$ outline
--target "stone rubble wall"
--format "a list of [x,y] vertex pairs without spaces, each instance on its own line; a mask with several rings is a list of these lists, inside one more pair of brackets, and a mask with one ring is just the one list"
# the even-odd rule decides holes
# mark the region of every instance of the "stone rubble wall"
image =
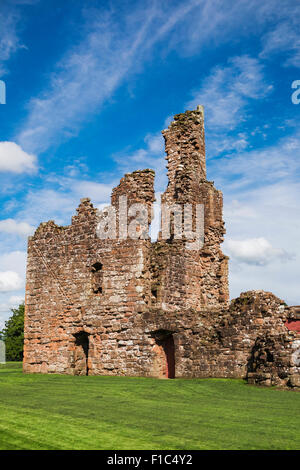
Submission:
[[[78,373],[74,368],[75,334],[81,331],[87,332],[90,338],[89,365],[89,373],[106,373],[112,370],[126,372],[129,363],[133,363],[134,351],[132,333],[127,337],[133,317],[147,305],[150,290],[149,263],[149,240],[99,240],[96,235],[97,212],[86,198],[78,208],[78,215],[73,218],[71,226],[61,228],[51,222],[41,225],[28,244],[28,258],[26,292],[24,367],[25,372],[43,372]],[[103,265],[103,289],[101,294],[94,294],[92,266],[98,261]],[[123,359],[127,346],[129,354]],[[115,370],[114,362],[119,363]]]

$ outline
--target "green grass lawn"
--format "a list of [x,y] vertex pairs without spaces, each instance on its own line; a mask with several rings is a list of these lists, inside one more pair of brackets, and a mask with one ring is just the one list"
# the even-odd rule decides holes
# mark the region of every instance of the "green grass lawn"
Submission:
[[177,449],[300,449],[300,393],[250,386],[241,380],[221,379],[162,380],[147,378],[48,375],[38,374],[22,374],[21,363],[9,363],[0,366],[0,449],[109,449],[113,450],[132,449],[166,450]]

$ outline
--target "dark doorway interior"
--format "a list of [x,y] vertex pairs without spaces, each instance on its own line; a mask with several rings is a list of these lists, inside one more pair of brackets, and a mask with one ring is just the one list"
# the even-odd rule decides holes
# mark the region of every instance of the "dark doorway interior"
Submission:
[[89,370],[88,366],[89,344],[89,337],[88,333],[82,331],[75,334],[75,375],[88,375]]
[[153,334],[155,339],[157,347],[156,352],[156,364],[155,368],[159,377],[172,379],[175,378],[175,349],[174,340],[172,332],[164,330],[159,330]]
[[97,294],[102,294],[103,292],[103,267],[102,263],[98,262],[97,262],[91,267],[92,277],[93,277],[92,282],[92,288],[94,293]]
[[166,338],[162,340],[162,345],[166,356],[167,368],[167,378],[171,379],[175,378],[175,351],[173,335],[171,334],[166,337]]

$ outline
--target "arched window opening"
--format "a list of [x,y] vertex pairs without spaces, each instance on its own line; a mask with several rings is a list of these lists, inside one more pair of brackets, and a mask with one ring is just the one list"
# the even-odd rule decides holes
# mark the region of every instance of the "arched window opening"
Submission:
[[151,289],[151,293],[154,299],[157,300],[158,294],[158,287],[155,285],[156,286],[152,286]]
[[92,275],[92,289],[95,294],[102,294],[103,292],[103,267],[102,263],[98,262],[94,263],[96,264],[93,264],[91,269]]

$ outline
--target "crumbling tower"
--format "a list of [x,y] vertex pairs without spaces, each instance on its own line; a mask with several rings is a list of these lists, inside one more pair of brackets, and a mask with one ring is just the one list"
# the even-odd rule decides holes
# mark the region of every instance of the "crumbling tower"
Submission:
[[165,141],[165,146],[168,174],[168,187],[162,198],[162,202],[177,203],[198,202],[198,197],[199,183],[206,180],[206,167],[205,146],[204,123],[204,112],[203,107],[199,106],[196,111],[187,111],[184,113],[175,115],[173,121],[166,130],[162,131]]
[[[159,241],[153,248],[154,284],[158,286],[156,293],[155,286],[152,290],[163,309],[179,310],[190,307],[196,309],[223,307],[227,305],[229,300],[228,281],[228,257],[223,254],[220,246],[225,232],[222,214],[223,203],[221,191],[216,190],[213,183],[206,179],[205,137],[204,128],[204,112],[202,106],[198,106],[196,110],[183,113],[174,116],[174,121],[162,133],[164,137],[168,172],[168,186],[161,199],[162,206],[176,207],[171,214],[172,220],[169,239],[165,241],[164,232],[160,233]],[[181,210],[182,228],[184,224],[185,207],[190,207],[192,212],[192,232],[196,230],[196,216],[200,217],[204,216],[204,243],[201,250],[196,242],[194,250],[186,239],[184,232],[181,238],[176,232],[174,222],[176,216],[175,212]],[[197,205],[200,209],[202,204],[205,213],[197,212]],[[159,264],[161,271],[154,266]]]

